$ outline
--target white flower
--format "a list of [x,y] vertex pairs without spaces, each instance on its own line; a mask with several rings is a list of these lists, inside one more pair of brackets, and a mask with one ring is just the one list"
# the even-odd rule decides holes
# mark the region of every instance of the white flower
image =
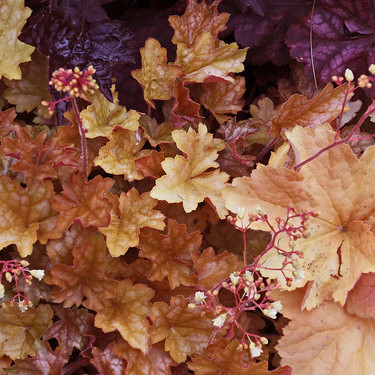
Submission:
[[253,276],[251,272],[247,270],[244,275],[245,278],[247,282],[252,283],[254,280]]
[[3,285],[4,284],[0,284],[0,298],[3,298],[4,297],[5,289]]
[[258,357],[262,352],[263,354],[263,350],[260,347],[256,346],[254,342],[251,342],[249,346],[250,351],[252,359],[253,358]]
[[23,301],[19,301],[21,302],[18,302],[18,306],[22,313],[26,311],[28,308],[27,304]]
[[242,220],[245,216],[245,211],[246,213],[245,207],[237,207],[237,215],[238,219]]
[[263,311],[264,315],[265,315],[271,318],[272,319],[276,319],[277,315],[277,311],[274,309],[264,309]]
[[233,285],[237,285],[239,281],[240,277],[239,276],[235,276],[234,273],[231,273],[230,275],[230,279],[233,284]]
[[198,305],[199,304],[203,303],[206,297],[204,292],[203,292],[200,291],[195,293],[195,301]]
[[42,280],[44,276],[44,270],[31,270],[30,273],[31,275],[39,280]]
[[272,309],[277,310],[275,311],[280,312],[282,308],[283,307],[281,302],[279,301],[275,301],[271,303]]
[[293,276],[295,277],[295,281],[298,283],[302,281],[306,276],[305,277],[305,272],[302,270],[297,270],[293,272]]
[[351,70],[347,68],[345,72],[345,79],[349,82],[353,81],[354,80],[354,76],[352,71]]
[[219,316],[212,320],[213,321],[213,325],[220,328],[223,326],[226,320],[227,313],[226,313],[219,315]]
[[375,74],[375,64],[371,64],[369,68],[369,70],[371,74]]

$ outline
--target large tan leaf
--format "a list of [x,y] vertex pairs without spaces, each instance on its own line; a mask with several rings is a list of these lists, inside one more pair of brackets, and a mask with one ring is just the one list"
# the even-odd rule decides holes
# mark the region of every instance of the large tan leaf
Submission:
[[[304,257],[300,261],[307,278],[300,285],[311,281],[302,305],[310,309],[328,298],[344,304],[348,293],[362,272],[375,272],[375,239],[369,228],[374,221],[375,202],[373,188],[375,169],[375,147],[369,147],[360,159],[356,158],[349,146],[343,144],[329,150],[301,168],[299,173],[283,168],[277,169],[261,165],[253,172],[250,178],[238,178],[233,181],[233,186],[223,191],[227,208],[234,212],[240,207],[244,207],[246,213],[256,213],[261,209],[275,225],[276,216],[284,219],[287,207],[294,207],[299,213],[304,210],[316,212],[318,216],[308,221],[308,236],[297,241],[297,250],[301,251]],[[312,129],[296,127],[286,135],[296,154],[297,163],[307,158],[333,142],[335,133],[326,125]],[[263,257],[263,266],[280,269],[285,257],[274,249]],[[285,284],[285,279],[279,271],[263,270],[263,275],[273,278],[279,278],[279,282]],[[280,237],[280,246],[290,250],[289,241],[284,237]],[[258,224],[251,226],[255,229],[270,230],[263,225]]]
[[32,60],[31,59],[31,55],[35,48],[19,41],[18,37],[27,19],[31,14],[31,9],[27,7],[24,7],[24,0],[13,0],[11,1],[2,1],[0,5],[0,65],[0,78],[4,76],[9,79],[21,79],[21,70],[18,64]]
[[283,328],[283,335],[276,348],[282,359],[280,364],[291,366],[293,375],[336,375],[349,374],[372,375],[374,371],[375,341],[375,319],[364,319],[348,313],[337,303],[327,301],[322,303],[319,307],[310,311],[301,311],[300,308],[304,294],[304,290],[298,289],[292,292],[277,293],[277,299],[281,300],[283,307],[282,311],[283,315],[291,320],[287,327]]

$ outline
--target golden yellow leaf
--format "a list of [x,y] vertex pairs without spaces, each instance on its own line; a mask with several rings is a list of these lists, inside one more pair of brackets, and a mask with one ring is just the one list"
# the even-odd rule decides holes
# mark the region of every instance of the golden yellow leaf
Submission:
[[143,354],[147,354],[150,345],[149,334],[148,330],[150,325],[147,319],[151,311],[151,305],[150,301],[154,294],[154,291],[143,284],[135,284],[129,279],[124,279],[118,283],[116,288],[113,293],[113,298],[106,302],[106,306],[98,312],[95,318],[95,326],[102,329],[105,332],[110,332],[118,330],[121,335],[133,348],[142,350]]
[[292,292],[278,292],[277,299],[281,301],[283,305],[282,314],[291,320],[287,327],[283,328],[283,335],[276,348],[282,359],[280,364],[291,366],[293,375],[334,375],[351,374],[372,375],[374,371],[375,341],[375,319],[364,319],[348,313],[337,303],[329,301],[324,302],[317,308],[310,311],[301,311],[300,308],[305,290],[298,289]]
[[204,32],[197,37],[194,44],[190,47],[183,43],[178,43],[177,48],[177,55],[175,63],[181,66],[186,75],[182,78],[184,81],[203,82],[209,77],[215,77],[219,80],[225,80],[230,82],[234,82],[233,77],[229,74],[242,72],[244,68],[243,61],[245,60],[247,49],[239,50],[237,43],[226,44],[220,40],[218,47],[214,37],[208,32]]
[[15,104],[17,112],[31,111],[35,108],[43,110],[47,108],[40,103],[44,100],[49,102],[51,98],[48,88],[48,59],[37,50],[33,53],[31,61],[21,64],[22,78],[18,80],[5,81],[8,87],[4,92],[4,96],[10,104]]
[[115,257],[125,254],[130,247],[134,247],[138,245],[139,241],[140,228],[147,227],[163,230],[165,226],[164,221],[165,216],[158,211],[153,209],[157,204],[157,201],[150,197],[149,192],[139,195],[137,189],[133,188],[126,193],[121,193],[118,206],[111,211],[111,220],[110,225],[99,229],[106,237],[107,246],[112,256]]
[[163,100],[169,100],[173,95],[173,85],[176,78],[182,74],[181,66],[171,64],[167,64],[167,50],[161,47],[160,43],[155,38],[148,38],[145,43],[145,47],[141,48],[142,64],[142,68],[132,71],[132,76],[143,86],[145,101],[154,108],[155,108],[154,102],[150,99]]
[[[305,271],[306,277],[301,286],[310,281],[303,304],[309,310],[328,298],[344,304],[349,290],[351,290],[361,273],[375,272],[375,239],[370,230],[370,224],[374,223],[375,202],[373,188],[375,169],[375,147],[369,147],[358,160],[348,145],[341,144],[329,150],[302,167],[299,173],[284,168],[276,169],[260,165],[252,174],[250,178],[239,178],[234,180],[232,187],[225,189],[224,194],[227,208],[236,213],[239,207],[245,207],[245,213],[255,213],[261,209],[274,224],[276,217],[284,218],[288,207],[293,207],[299,212],[306,210],[318,213],[318,217],[309,219],[307,237],[297,240],[296,249],[304,254],[300,260],[301,269]],[[335,134],[329,126],[323,125],[314,129],[295,127],[292,132],[285,133],[295,152],[297,163],[313,155],[324,147],[332,144]],[[280,269],[285,258],[275,248],[263,257],[262,264],[266,267]],[[280,283],[285,283],[285,279],[279,271],[263,270],[263,275],[273,278],[278,278]],[[290,250],[287,236],[279,238],[281,247]],[[253,229],[270,230],[261,224],[253,224]],[[293,269],[289,268],[288,277]]]
[[178,148],[186,154],[188,158],[178,155],[174,158],[167,158],[162,162],[162,166],[166,174],[156,181],[156,185],[151,192],[151,197],[161,200],[165,200],[170,203],[177,203],[182,202],[185,212],[191,212],[197,208],[198,203],[202,202],[205,198],[209,198],[216,208],[220,217],[224,217],[226,212],[220,191],[225,187],[229,177],[226,173],[221,172],[217,169],[209,172],[204,172],[210,168],[217,168],[219,164],[215,161],[218,156],[218,152],[224,148],[224,142],[219,139],[214,139],[212,134],[208,133],[205,125],[199,124],[198,134],[191,128],[186,132],[183,130],[176,130],[172,132],[172,136]]
[[140,151],[146,141],[142,136],[140,131],[134,131],[127,129],[122,129],[120,128],[107,137],[111,140],[99,150],[99,156],[95,158],[94,162],[96,166],[100,166],[108,173],[119,175],[124,175],[124,178],[130,181],[143,179],[144,177],[143,173],[137,169],[134,163],[137,158],[144,156],[147,151]]
[[119,105],[118,94],[115,90],[114,84],[111,89],[113,96],[113,103],[107,100],[101,92],[97,90],[94,94],[89,96],[89,100],[93,103],[81,112],[83,127],[89,131],[85,134],[87,138],[93,138],[102,136],[109,138],[114,128],[119,127],[135,131],[138,129],[140,115],[134,110],[127,111],[125,107]]
[[32,60],[31,59],[31,55],[35,48],[18,40],[18,37],[27,19],[31,14],[31,9],[24,6],[24,0],[13,0],[11,1],[2,1],[0,5],[0,41],[0,78],[3,76],[11,80],[14,79],[21,79],[21,70],[18,64]]

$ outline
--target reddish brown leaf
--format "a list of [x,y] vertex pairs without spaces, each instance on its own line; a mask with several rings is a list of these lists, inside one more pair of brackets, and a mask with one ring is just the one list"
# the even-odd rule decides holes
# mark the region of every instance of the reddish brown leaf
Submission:
[[69,266],[64,264],[54,264],[51,269],[52,279],[54,287],[51,297],[54,302],[62,302],[65,308],[73,306],[75,304],[78,308],[82,303],[84,296],[87,298],[83,303],[86,307],[97,311],[104,307],[104,298],[111,297],[111,293],[114,284],[114,280],[108,279],[104,276],[104,271],[106,255],[106,246],[104,238],[100,233],[96,232],[86,239],[87,240],[78,247],[73,250],[73,265]]
[[144,232],[140,237],[140,256],[147,258],[153,261],[153,265],[149,277],[151,281],[156,280],[160,281],[168,277],[171,288],[173,289],[180,285],[192,285],[195,281],[195,277],[191,273],[191,268],[192,262],[191,258],[193,254],[198,252],[201,244],[202,238],[198,232],[188,235],[186,231],[186,226],[173,220],[168,220],[167,234],[163,234],[156,230],[150,229]]
[[63,185],[64,189],[62,193],[56,197],[53,208],[60,212],[60,216],[57,222],[58,231],[65,232],[75,220],[79,220],[84,227],[93,226],[104,227],[108,225],[110,221],[110,210],[112,206],[110,202],[104,197],[115,181],[111,179],[98,176],[87,182],[82,175],[76,174],[71,181]]
[[159,152],[153,149],[149,154],[139,158],[135,160],[135,167],[141,171],[145,177],[150,177],[154,179],[158,179],[165,173],[163,169],[161,164],[165,157],[164,152]]
[[15,127],[14,120],[16,116],[16,113],[14,108],[10,108],[4,111],[0,111],[0,136],[3,137],[9,134],[14,128]]
[[171,134],[174,129],[170,122],[164,122],[159,125],[156,119],[150,117],[145,115],[140,118],[140,124],[144,130],[144,135],[150,143],[153,148],[160,144],[169,143],[173,143],[172,135]]
[[126,366],[126,361],[119,357],[113,353],[114,342],[112,342],[103,351],[98,348],[94,347],[92,350],[93,358],[90,359],[90,362],[94,365],[101,375],[126,375],[125,369],[127,365]]

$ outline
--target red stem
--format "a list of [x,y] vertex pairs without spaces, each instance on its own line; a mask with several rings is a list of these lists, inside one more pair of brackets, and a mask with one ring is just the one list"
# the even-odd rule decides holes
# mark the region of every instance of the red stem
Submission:
[[85,134],[87,131],[83,126],[80,114],[75,97],[71,97],[72,106],[74,111],[74,113],[78,123],[81,140],[81,146],[82,168],[82,172],[84,176],[85,179],[87,179],[88,164],[87,147],[86,138]]

